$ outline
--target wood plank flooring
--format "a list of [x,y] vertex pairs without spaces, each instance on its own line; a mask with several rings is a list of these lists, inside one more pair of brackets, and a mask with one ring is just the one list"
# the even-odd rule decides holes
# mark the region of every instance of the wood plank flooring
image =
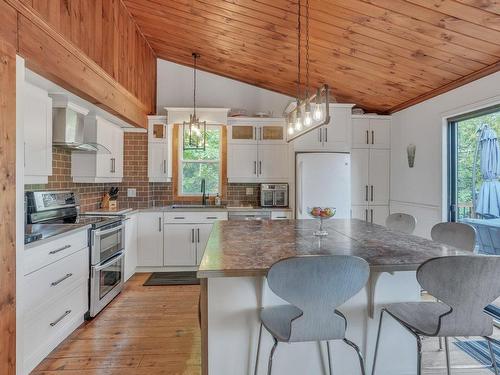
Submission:
[[[123,292],[95,319],[85,324],[76,331],[57,348],[33,371],[33,375],[200,375],[201,340],[198,319],[199,286],[168,286],[146,287],[142,285],[150,274],[136,274],[127,283]],[[438,339],[430,338],[424,340],[424,367],[443,367],[445,363],[444,351],[438,351]],[[452,360],[454,365],[476,365],[475,361],[454,346],[450,345]],[[492,375],[489,369],[463,369],[452,371],[453,375]],[[423,370],[423,375],[436,375],[447,374],[445,369],[427,368]]]

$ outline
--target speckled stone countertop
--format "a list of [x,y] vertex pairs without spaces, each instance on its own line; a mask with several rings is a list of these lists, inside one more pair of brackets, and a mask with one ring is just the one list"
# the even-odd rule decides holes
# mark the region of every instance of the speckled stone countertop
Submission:
[[248,221],[220,221],[214,224],[198,273],[199,278],[265,275],[271,265],[281,259],[294,256],[307,255],[344,254],[358,256],[366,260],[373,271],[383,272],[416,270],[420,264],[431,258],[449,255],[466,255],[471,253],[464,251],[419,237],[391,231],[384,227],[355,219],[350,220],[334,219],[325,222],[324,227],[330,234],[320,240],[312,234],[318,227],[319,223],[314,220]]

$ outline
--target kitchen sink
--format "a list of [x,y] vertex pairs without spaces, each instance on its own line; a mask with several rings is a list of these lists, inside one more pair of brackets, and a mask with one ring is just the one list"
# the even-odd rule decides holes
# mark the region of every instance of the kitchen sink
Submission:
[[177,205],[172,205],[171,208],[174,209],[224,209],[225,207],[226,206],[207,205],[186,204],[179,204]]

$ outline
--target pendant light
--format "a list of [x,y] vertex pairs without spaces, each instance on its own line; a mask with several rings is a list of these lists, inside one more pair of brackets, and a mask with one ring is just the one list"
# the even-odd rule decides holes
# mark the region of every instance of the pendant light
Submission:
[[194,52],[192,53],[193,59],[193,112],[194,113],[190,114],[189,122],[183,121],[183,150],[205,150],[206,144],[206,121],[200,121],[196,114],[196,83],[197,63],[197,59],[201,56]]
[[301,12],[302,0],[298,0],[297,25],[297,86],[296,101],[288,106],[285,110],[285,116],[287,119],[287,143],[298,137],[330,122],[329,109],[329,87],[325,83],[312,94],[310,93],[309,70],[309,0],[306,0],[305,30],[306,32],[305,43],[306,61],[306,73],[305,92],[303,97],[301,91],[301,64],[302,50],[301,41],[302,37]]

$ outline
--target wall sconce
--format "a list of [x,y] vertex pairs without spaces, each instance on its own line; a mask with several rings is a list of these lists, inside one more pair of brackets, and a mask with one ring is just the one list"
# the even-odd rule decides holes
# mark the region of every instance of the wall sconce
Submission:
[[413,169],[414,165],[416,150],[416,145],[412,144],[409,144],[407,147],[407,152],[408,164],[411,169],[412,167]]

